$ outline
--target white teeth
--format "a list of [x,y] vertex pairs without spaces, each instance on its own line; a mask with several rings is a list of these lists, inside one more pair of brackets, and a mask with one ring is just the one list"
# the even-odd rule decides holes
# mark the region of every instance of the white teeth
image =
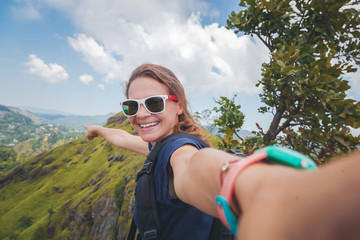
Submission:
[[141,128],[145,128],[157,125],[159,123],[155,122],[154,123],[142,124],[144,125],[140,124],[140,126]]

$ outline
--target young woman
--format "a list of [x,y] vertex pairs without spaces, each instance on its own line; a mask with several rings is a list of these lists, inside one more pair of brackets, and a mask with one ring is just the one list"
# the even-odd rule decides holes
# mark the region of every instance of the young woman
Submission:
[[[234,179],[234,195],[230,203],[231,211],[239,218],[238,239],[360,239],[360,173],[360,155],[356,153],[317,171],[304,171],[280,165],[261,163],[246,166]],[[214,198],[221,192],[221,184],[236,166],[236,156],[211,148],[201,148],[200,143],[191,138],[181,137],[168,142],[158,155],[158,161],[154,173],[157,205],[161,229],[160,239],[209,239],[212,217],[219,217]],[[119,148],[124,148],[147,156],[152,146],[173,133],[181,131],[191,133],[207,141],[201,134],[198,126],[190,115],[183,87],[174,74],[168,69],[162,66],[151,64],[143,64],[134,70],[127,85],[125,93],[128,99],[122,102],[122,108],[139,136],[135,136],[119,129],[111,129],[98,126],[86,126],[88,140],[100,136]],[[138,213],[135,210],[135,221]]]

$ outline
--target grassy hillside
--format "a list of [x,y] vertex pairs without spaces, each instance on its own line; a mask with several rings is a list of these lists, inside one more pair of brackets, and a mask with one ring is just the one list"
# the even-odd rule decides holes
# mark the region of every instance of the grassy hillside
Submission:
[[[51,151],[30,159],[13,169],[0,179],[0,239],[112,239],[117,238],[121,239],[126,235],[133,208],[133,193],[135,185],[135,175],[144,161],[144,157],[125,150],[120,150],[112,146],[100,138],[92,141],[82,138],[56,148]],[[110,119],[108,127],[118,127],[131,132],[133,127],[122,116],[117,115]]]

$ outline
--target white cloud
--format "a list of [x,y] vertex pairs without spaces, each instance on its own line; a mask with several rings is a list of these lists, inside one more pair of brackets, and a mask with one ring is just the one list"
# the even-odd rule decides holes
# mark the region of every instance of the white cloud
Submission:
[[173,70],[184,84],[188,94],[196,95],[210,93],[230,95],[235,92],[257,93],[258,89],[254,86],[261,76],[261,64],[268,59],[268,51],[259,40],[244,36],[237,36],[233,32],[214,24],[201,26],[201,16],[211,13],[216,15],[216,10],[209,8],[208,4],[200,0],[179,0],[167,1],[153,0],[115,1],[111,0],[97,1],[44,0],[51,6],[66,12],[72,19],[76,27],[82,32],[68,38],[68,42],[74,50],[82,54],[84,59],[96,72],[104,75],[103,81],[107,82],[127,80],[132,70],[141,63],[150,62],[163,65]]
[[100,73],[105,75],[105,83],[111,81],[115,79],[119,79],[119,77],[122,73],[122,66],[110,53],[105,51],[104,47],[99,45],[92,37],[88,37],[84,34],[80,34],[73,38],[68,37],[68,40],[73,49],[77,51],[82,53],[86,62],[96,71]]
[[86,85],[91,84],[89,83],[93,82],[93,76],[86,74],[84,74],[80,76],[79,77],[80,82],[81,82]]
[[105,86],[101,83],[100,83],[96,85],[98,86],[97,87],[102,90],[105,90]]
[[30,56],[29,54],[29,61],[25,64],[30,67],[29,68],[29,73],[30,73],[41,78],[46,81],[52,83],[63,82],[67,81],[68,77],[67,73],[63,67],[55,63],[51,63],[47,64],[42,60],[32,53]]

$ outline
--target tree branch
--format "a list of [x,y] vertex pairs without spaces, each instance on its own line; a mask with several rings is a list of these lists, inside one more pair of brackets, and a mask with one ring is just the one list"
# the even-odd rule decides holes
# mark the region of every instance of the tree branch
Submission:
[[[290,122],[294,119],[291,117],[289,117],[275,132],[276,136],[287,127],[291,126],[290,125]],[[291,113],[292,116],[297,115],[298,111],[299,113],[300,108],[300,104],[298,102],[298,105],[294,111],[295,112]]]
[[255,32],[252,33],[255,34],[265,45],[270,51],[272,53],[274,51],[272,47],[269,43],[265,41],[259,33]]
[[279,101],[279,105],[276,109],[276,112],[268,130],[265,135],[265,142],[270,142],[270,141],[275,139],[277,135],[276,133],[281,120],[284,113],[286,109],[285,106],[284,101],[285,103],[285,97],[281,95]]
[[241,138],[240,135],[238,135],[236,131],[234,132],[237,137],[242,141],[243,141],[243,140],[242,136]]

